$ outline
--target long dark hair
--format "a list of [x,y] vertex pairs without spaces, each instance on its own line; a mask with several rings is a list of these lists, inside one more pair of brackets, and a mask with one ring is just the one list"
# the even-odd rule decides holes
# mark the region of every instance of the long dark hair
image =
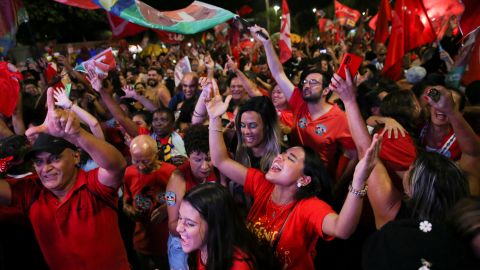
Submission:
[[412,212],[412,217],[422,219],[435,220],[444,221],[448,211],[461,199],[469,195],[469,187],[468,182],[461,169],[451,160],[435,152],[428,152],[420,151],[413,165],[414,167],[408,176],[411,196],[407,201],[407,205]]
[[[205,220],[208,226],[206,236],[208,255],[206,266],[206,270],[217,270],[229,269],[232,267],[234,259],[244,260],[252,266],[252,269],[271,269],[277,265],[270,247],[260,244],[255,236],[247,229],[245,224],[240,216],[233,199],[226,188],[216,183],[204,183],[193,188],[185,194],[183,201],[187,202],[200,213],[201,217]],[[245,257],[241,258],[235,258],[234,254],[236,249],[241,251]],[[192,261],[195,270],[196,259]]]
[[235,156],[235,160],[248,167],[252,165],[248,154],[249,148],[244,144],[241,132],[241,117],[243,113],[250,111],[257,112],[260,116],[264,126],[264,137],[266,152],[260,160],[260,167],[259,169],[265,172],[269,169],[273,160],[281,151],[281,134],[279,126],[278,116],[272,101],[267,96],[258,96],[250,99],[243,105],[240,108],[235,119],[235,125],[238,142]]
[[[410,91],[395,91],[390,93],[383,99],[380,107],[381,113],[384,116],[390,117],[394,119],[399,123],[411,134],[415,134],[415,126],[418,119],[415,119],[412,108],[415,106],[415,102],[416,96]],[[417,136],[412,136],[413,139]]]
[[311,177],[311,182],[307,185],[298,188],[295,197],[298,200],[315,196],[330,204],[332,197],[332,187],[330,178],[319,155],[311,148],[307,146],[298,146],[302,148],[305,154],[303,174]]

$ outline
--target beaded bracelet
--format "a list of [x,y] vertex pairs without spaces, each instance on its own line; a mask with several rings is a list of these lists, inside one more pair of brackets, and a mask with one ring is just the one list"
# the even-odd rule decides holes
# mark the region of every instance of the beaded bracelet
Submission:
[[353,194],[355,196],[359,198],[363,198],[367,193],[368,188],[368,184],[365,184],[362,190],[358,190],[354,189],[351,183],[350,183],[348,188],[349,192]]
[[212,131],[222,132],[223,134],[223,130],[222,129],[218,129],[211,127],[207,128]]

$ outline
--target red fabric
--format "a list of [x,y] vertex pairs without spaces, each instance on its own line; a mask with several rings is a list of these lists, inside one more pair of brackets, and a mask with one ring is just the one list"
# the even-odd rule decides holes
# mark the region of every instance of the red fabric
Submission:
[[385,43],[388,37],[389,31],[388,33],[389,23],[392,19],[391,8],[389,3],[388,0],[381,0],[380,8],[377,14],[378,16],[376,23],[375,35],[374,39],[376,43]]
[[279,42],[280,56],[279,58],[281,63],[285,63],[287,61],[292,57],[292,53],[290,33],[290,25],[291,25],[289,8],[286,0],[282,0],[282,10],[281,25]]
[[292,111],[289,107],[288,109],[282,110],[277,110],[278,118],[279,116],[279,121],[283,124],[291,128],[295,127],[294,126],[294,116]]
[[141,126],[139,126],[138,129],[138,135],[150,135],[150,130],[148,128]]
[[[449,147],[445,156],[455,161],[459,160],[461,157],[462,152],[458,143],[458,139],[456,139],[454,143]],[[440,149],[433,149],[427,146],[428,142],[427,138],[429,137],[425,136],[421,139],[420,137],[422,146],[424,146],[427,150],[428,151],[435,151]],[[453,129],[451,129],[451,130],[443,139],[441,143],[439,148],[442,148],[448,140],[454,133]]]
[[19,96],[20,88],[19,80],[23,79],[21,74],[18,72],[14,72],[10,71],[7,62],[0,62],[0,113],[7,117],[11,117],[16,107]]
[[[315,197],[300,200],[296,205],[286,223],[276,250],[277,256],[284,266],[284,269],[314,269],[314,258],[316,254],[316,243],[319,237],[329,241],[334,238],[323,234],[322,226],[325,216],[336,213],[329,205]],[[253,206],[249,212],[247,219],[247,227],[260,239],[266,239],[271,245],[275,240],[279,231],[287,217],[290,210],[294,203],[282,206],[276,204],[271,201],[271,195],[274,185],[267,180],[262,172],[253,168],[249,168],[246,176],[244,188],[245,193],[252,195],[254,200]]]
[[[233,257],[233,264],[230,270],[249,270],[254,269],[253,265],[250,263],[249,258],[245,253],[238,249],[237,248],[234,252]],[[198,270],[206,270],[206,266],[201,260],[200,252],[197,252],[197,262]]]
[[407,52],[426,43],[436,41],[436,36],[434,31],[432,28],[425,10],[421,1],[413,0],[398,0],[395,4],[395,11],[392,15],[392,27],[384,68],[384,75],[394,80],[400,79],[402,75],[403,57]]
[[55,1],[63,4],[81,8],[86,9],[96,9],[100,8],[99,6],[94,3],[95,2],[91,0],[85,1],[87,0],[55,0]]
[[335,16],[337,19],[340,25],[347,25],[351,27],[354,27],[356,23],[361,16],[361,13],[357,10],[351,8],[347,6],[342,4],[338,1],[335,1],[334,4],[335,12]]
[[144,219],[141,221],[137,221],[133,238],[134,249],[139,252],[146,255],[167,255],[168,227],[168,218],[159,224],[151,223],[150,218],[152,211],[166,203],[164,197],[167,184],[170,176],[177,167],[165,162],[157,170],[148,174],[141,174],[134,165],[127,167],[124,178],[124,201],[138,209],[144,210]]
[[322,160],[331,176],[335,177],[336,163],[335,155],[340,145],[345,149],[355,149],[355,145],[352,138],[345,113],[339,109],[336,104],[326,113],[317,119],[311,119],[307,105],[302,98],[301,90],[296,87],[288,103],[292,109],[295,118],[294,125],[292,132],[292,142],[295,144],[302,144],[310,147],[320,154]]
[[[200,182],[196,181],[191,170],[190,163],[188,159],[183,163],[183,164],[176,168],[183,174],[185,180],[186,188],[185,192],[189,191],[192,188],[200,184]],[[213,169],[206,181],[209,182],[215,182],[217,181],[217,177]]]
[[478,4],[478,0],[462,0],[463,3],[465,7],[465,12],[461,15],[459,23],[460,29],[464,37],[470,34],[475,31],[479,26],[480,28],[480,16],[477,15],[480,14],[480,5]]
[[427,1],[422,1],[429,19],[429,21],[434,30],[438,40],[441,40],[445,32],[449,27],[449,22],[452,17],[461,15],[464,11],[464,5],[458,0],[429,0]]
[[[405,137],[399,136],[397,139],[393,138],[388,139],[388,135],[386,131],[383,137],[381,149],[379,155],[382,160],[387,168],[396,171],[407,171],[410,165],[415,161],[416,157],[416,149],[413,141],[410,135],[406,134]],[[383,128],[376,133],[381,134],[383,130]]]
[[253,9],[248,5],[244,5],[239,9],[237,10],[237,14],[241,17],[243,17],[253,12]]
[[115,38],[122,38],[132,36],[144,31],[148,29],[146,28],[130,22],[112,14],[107,12],[107,18],[110,26],[112,30],[112,36]]
[[329,19],[324,18],[320,18],[319,20],[318,18],[318,23],[319,31],[322,32],[326,32],[332,30],[334,27],[333,21]]
[[[53,270],[58,269],[130,269],[117,221],[118,217],[116,210],[111,207],[116,206],[118,201],[117,190],[103,185],[98,181],[98,169],[87,172],[79,170],[75,184],[61,203],[50,191],[43,187],[39,179],[19,181],[10,184],[12,192],[12,201],[11,206],[19,208],[29,217],[38,242],[49,268]],[[31,203],[37,193],[37,199]]]

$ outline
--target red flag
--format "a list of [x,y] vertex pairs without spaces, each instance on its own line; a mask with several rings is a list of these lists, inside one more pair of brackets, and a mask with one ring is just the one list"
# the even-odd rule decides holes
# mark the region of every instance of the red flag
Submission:
[[344,5],[337,1],[335,1],[334,4],[335,11],[335,15],[340,25],[347,25],[351,27],[354,27],[356,23],[361,16],[360,12],[356,10]]
[[375,36],[375,43],[385,43],[388,37],[389,32],[388,31],[389,23],[392,19],[391,8],[389,3],[388,0],[382,0],[381,3],[380,8],[377,14],[378,15],[376,23]]
[[17,103],[19,97],[20,87],[19,81],[23,79],[21,74],[16,69],[14,66],[6,62],[0,62],[0,113],[9,118],[13,113],[16,107]]
[[318,19],[318,23],[319,31],[322,32],[326,32],[332,30],[334,27],[333,21],[329,19],[324,18],[320,18]]
[[135,35],[146,30],[147,28],[134,24],[110,13],[107,13],[107,16],[109,24],[112,30],[112,36],[115,38],[122,38]]
[[88,0],[90,1],[80,0],[55,0],[55,1],[63,4],[77,7],[87,9],[96,9],[100,8],[94,1]]
[[460,18],[459,23],[460,29],[464,37],[470,34],[480,27],[480,16],[477,15],[480,14],[480,5],[478,4],[478,0],[464,0],[462,1],[465,6],[465,10],[463,14]]
[[[437,36],[437,40],[441,40],[445,32],[448,28],[451,17],[461,15],[464,11],[464,7],[460,1],[456,0],[424,0],[423,4],[431,24]],[[472,10],[476,8],[479,13],[478,4],[472,6]],[[476,21],[480,22],[480,20]]]
[[417,0],[396,0],[395,7],[392,18],[392,29],[389,41],[386,59],[383,71],[386,76],[394,80],[400,80],[403,63],[403,56],[409,51],[426,43],[435,41],[436,37],[435,33],[431,26],[430,22],[422,2]]
[[287,2],[286,0],[282,0],[282,13],[281,24],[279,44],[280,52],[280,62],[283,63],[290,59],[292,56],[292,51],[290,35],[290,14]]

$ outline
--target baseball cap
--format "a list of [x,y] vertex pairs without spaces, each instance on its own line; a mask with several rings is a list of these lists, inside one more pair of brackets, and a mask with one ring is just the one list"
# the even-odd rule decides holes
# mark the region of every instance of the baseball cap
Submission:
[[48,134],[44,133],[40,133],[29,152],[27,153],[25,159],[29,159],[33,157],[36,153],[43,152],[47,152],[53,154],[59,154],[67,148],[69,148],[73,150],[77,150],[77,147],[73,144],[61,138],[52,136]]
[[426,69],[420,66],[415,66],[410,68],[405,72],[405,76],[408,82],[412,84],[415,84],[421,81],[427,74],[427,73]]

